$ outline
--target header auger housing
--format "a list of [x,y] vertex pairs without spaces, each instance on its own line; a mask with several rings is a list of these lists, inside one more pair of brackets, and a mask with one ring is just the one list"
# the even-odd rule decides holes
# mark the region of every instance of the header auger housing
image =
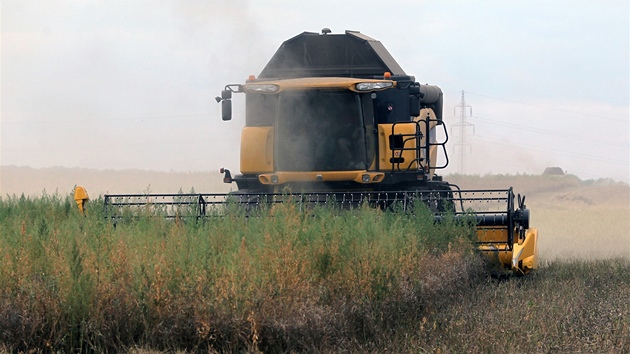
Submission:
[[[291,199],[306,207],[313,204],[332,203],[348,210],[364,203],[386,209],[399,203],[402,211],[419,201],[429,206],[437,222],[448,212],[459,218],[469,217],[469,210],[474,210],[479,250],[495,258],[506,268],[523,275],[536,267],[537,257],[536,246],[537,230],[529,228],[529,212],[519,195],[517,202],[511,188],[502,190],[464,190],[443,180],[437,172],[449,165],[445,145],[449,138],[442,117],[443,95],[439,87],[420,83],[406,73],[380,42],[356,31],[334,34],[326,28],[321,33],[304,32],[284,42],[257,77],[251,76],[243,83],[228,84],[216,99],[222,106],[222,120],[231,121],[233,95],[242,95],[245,99],[245,125],[242,130],[240,149],[240,173],[233,174],[229,169],[222,169],[225,183],[235,183],[238,189],[230,194],[191,194],[105,195],[105,209],[114,220],[119,220],[129,208],[154,206],[167,216],[201,218],[221,214],[224,204],[236,204],[250,210],[262,204],[267,205]],[[445,161],[438,162],[438,151]]]

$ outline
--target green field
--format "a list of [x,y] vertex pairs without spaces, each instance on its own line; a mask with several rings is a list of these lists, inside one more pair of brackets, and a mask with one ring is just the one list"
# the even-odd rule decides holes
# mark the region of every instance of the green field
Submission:
[[[70,196],[8,197],[0,199],[0,347],[4,351],[189,352],[313,352],[476,352],[480,353],[531,352],[630,352],[630,258],[624,253],[628,238],[626,196],[628,185],[570,179],[545,181],[534,177],[512,176],[508,183],[527,191],[533,226],[539,227],[542,263],[539,270],[527,276],[499,282],[488,276],[488,265],[477,255],[471,242],[474,229],[453,223],[434,224],[429,213],[420,208],[414,217],[365,208],[347,213],[322,208],[305,213],[288,204],[274,208],[266,218],[246,218],[238,211],[204,223],[171,222],[148,217],[115,228],[100,215],[99,200],[93,200],[87,217],[80,217]],[[471,184],[496,183],[507,177],[466,177]]]

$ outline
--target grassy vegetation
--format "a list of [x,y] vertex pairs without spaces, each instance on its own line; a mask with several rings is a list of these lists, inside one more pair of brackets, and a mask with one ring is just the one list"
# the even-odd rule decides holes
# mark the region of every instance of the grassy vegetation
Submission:
[[0,198],[0,344],[0,351],[81,351],[112,352],[144,350],[202,352],[214,351],[279,352],[317,351],[322,352],[469,352],[486,353],[527,352],[630,352],[630,259],[545,261],[539,271],[525,277],[496,282],[486,275],[484,262],[476,255],[469,238],[473,233],[468,226],[449,223],[435,225],[426,210],[419,209],[416,218],[367,208],[345,214],[322,208],[306,214],[288,204],[275,207],[265,218],[247,218],[237,212],[202,223],[170,222],[162,219],[144,218],[114,228],[100,214],[100,200],[93,201],[87,217],[80,217],[70,197],[44,195],[38,198]]
[[413,351],[417,348],[439,348],[446,352],[505,353],[547,353],[551,352],[572,353],[625,353],[630,351],[630,261],[626,259],[609,259],[611,260],[559,261],[544,264],[538,271],[521,278],[513,278],[505,282],[482,281],[466,292],[451,296],[440,309],[429,314],[426,323],[414,332],[417,337],[409,341],[408,347]]
[[238,213],[200,223],[181,223],[148,217],[114,228],[93,208],[86,218],[79,216],[70,198],[43,195],[40,199],[10,198],[0,203],[0,256],[4,261],[0,268],[0,342],[12,349],[26,350],[33,348],[69,351],[102,350],[117,351],[137,345],[158,349],[215,350],[255,350],[276,351],[339,348],[383,341],[399,329],[420,321],[423,310],[447,292],[460,291],[470,286],[481,268],[468,239],[473,233],[469,227],[450,224],[434,225],[428,211],[418,211],[425,216],[413,217],[369,209],[340,213],[325,208],[305,213],[290,204],[277,206],[264,218],[247,218]]

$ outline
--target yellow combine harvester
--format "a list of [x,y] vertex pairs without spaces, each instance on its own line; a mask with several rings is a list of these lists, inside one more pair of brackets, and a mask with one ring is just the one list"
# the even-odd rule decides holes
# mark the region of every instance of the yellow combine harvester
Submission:
[[[496,258],[506,268],[522,275],[537,267],[537,230],[529,227],[529,212],[520,196],[516,198],[511,188],[495,190],[464,190],[443,180],[437,172],[447,166],[448,162],[445,146],[448,136],[442,117],[443,96],[440,87],[418,84],[413,76],[407,75],[380,42],[355,31],[335,35],[325,28],[321,34],[305,32],[284,42],[257,78],[252,76],[243,84],[228,84],[216,101],[222,104],[222,117],[225,122],[232,119],[232,94],[244,94],[246,109],[240,149],[240,174],[233,175],[228,169],[222,169],[225,183],[236,183],[238,190],[229,194],[183,194],[105,195],[105,209],[114,220],[130,207],[151,205],[172,218],[182,214],[182,208],[188,210],[187,215],[206,217],[228,200],[250,207],[283,201],[289,194],[304,204],[333,203],[344,208],[352,208],[364,203],[385,209],[408,211],[413,204],[420,202],[428,206],[438,220],[449,214],[457,218],[469,218],[472,210],[476,221],[479,246],[481,251]],[[437,164],[439,149],[445,158],[445,163]],[[443,141],[438,141],[437,129],[442,131]]]

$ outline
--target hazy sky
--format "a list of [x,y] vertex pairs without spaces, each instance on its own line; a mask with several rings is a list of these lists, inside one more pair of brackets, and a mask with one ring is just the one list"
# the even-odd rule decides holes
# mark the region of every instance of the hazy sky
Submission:
[[542,173],[545,167],[557,166],[584,179],[608,177],[629,182],[630,12],[628,1],[325,1],[122,1],[110,0],[42,1],[16,0],[1,2],[1,80],[0,164],[39,167],[59,166],[104,169],[141,169],[165,171],[215,171],[223,165],[237,172],[244,96],[235,97],[235,118],[230,122],[220,121],[220,105],[213,99],[227,83],[243,83],[249,74],[258,74],[283,41],[305,31],[317,32],[328,26],[335,33],[353,29],[380,40],[408,74],[414,75],[419,82],[439,85],[445,93],[445,118],[450,136],[448,173],[459,171],[458,129],[459,111],[455,110],[464,90],[466,103],[472,107],[467,134],[465,173]]

